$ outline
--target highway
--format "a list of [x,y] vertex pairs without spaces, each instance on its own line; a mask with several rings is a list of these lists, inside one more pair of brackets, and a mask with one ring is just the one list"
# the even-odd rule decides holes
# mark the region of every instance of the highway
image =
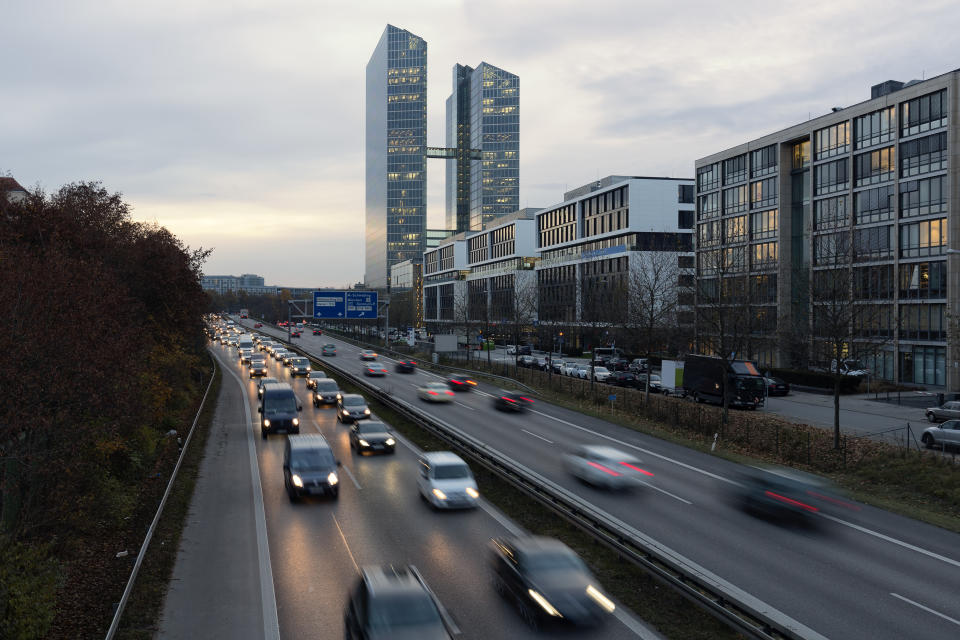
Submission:
[[[258,436],[256,380],[249,380],[246,367],[239,364],[235,349],[215,345],[211,349],[224,368],[224,385],[240,385],[248,413],[242,428],[253,431],[265,519],[265,541],[268,545],[280,638],[343,638],[343,612],[360,567],[370,564],[416,565],[449,612],[459,630],[458,638],[534,638],[543,636],[528,629],[511,604],[496,594],[490,586],[487,545],[491,537],[523,532],[516,525],[486,503],[474,511],[435,512],[419,499],[416,487],[416,449],[400,437],[395,455],[362,457],[351,452],[347,426],[337,423],[333,406],[314,408],[303,378],[291,379],[281,363],[268,359],[269,375],[292,384],[302,405],[301,433],[322,432],[342,463],[339,499],[309,498],[291,504],[284,490],[282,468],[285,435],[272,435],[265,441]],[[576,637],[624,639],[655,638],[621,606],[618,617],[602,628],[578,632]],[[263,637],[252,629],[250,637]]]
[[[819,514],[818,527],[796,528],[773,523],[742,512],[731,504],[727,492],[738,476],[738,465],[540,401],[528,414],[502,414],[492,409],[490,394],[496,390],[483,384],[473,392],[460,394],[451,405],[425,405],[416,399],[415,386],[441,377],[422,370],[413,375],[393,374],[390,358],[381,358],[392,371],[385,379],[371,379],[376,386],[465,431],[599,507],[607,513],[686,557],[689,561],[726,580],[807,628],[809,636],[844,639],[937,639],[960,635],[960,535],[865,505]],[[611,494],[582,485],[561,468],[561,452],[577,444],[612,444],[640,456],[655,475],[647,489],[634,494]],[[329,337],[302,336],[299,347],[317,356],[323,343],[334,342],[338,348],[337,365],[360,374],[359,348]]]

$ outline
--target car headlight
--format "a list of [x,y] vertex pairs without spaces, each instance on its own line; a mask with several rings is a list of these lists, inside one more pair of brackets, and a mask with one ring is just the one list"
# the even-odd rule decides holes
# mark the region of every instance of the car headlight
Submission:
[[265,427],[270,427],[271,424],[269,419],[264,419],[263,423]]
[[553,607],[543,596],[533,589],[528,589],[528,593],[532,599],[544,609],[550,616],[557,617],[562,617],[562,614]]
[[295,474],[294,473],[291,477],[291,479],[292,483],[297,487],[301,488],[303,487],[303,483],[302,479],[299,475]]
[[475,499],[479,498],[479,493],[476,489],[472,487],[467,487],[466,492],[470,497]]
[[433,495],[439,499],[440,500],[446,500],[447,498],[446,494],[442,491],[436,488],[432,490]]
[[613,612],[615,608],[615,604],[601,592],[590,584],[586,589],[586,594],[599,604],[603,609],[609,613]]
[[389,446],[394,446],[395,444],[395,440],[392,438],[388,438],[385,442],[386,445]]
[[369,408],[367,408],[364,410],[364,414],[366,415],[370,415],[371,412]]
[[342,395],[339,393],[337,393],[336,398],[339,402],[342,398]]
[[306,372],[310,373],[309,372],[311,371],[311,367],[309,366],[306,367]]
[[336,473],[332,472],[328,475],[327,479],[328,483],[332,486],[336,485],[338,482],[338,477]]
[[292,421],[293,426],[299,426],[299,420],[298,418],[294,418]]
[[364,447],[368,447],[369,445],[369,443],[364,439],[359,439],[358,441],[360,445]]

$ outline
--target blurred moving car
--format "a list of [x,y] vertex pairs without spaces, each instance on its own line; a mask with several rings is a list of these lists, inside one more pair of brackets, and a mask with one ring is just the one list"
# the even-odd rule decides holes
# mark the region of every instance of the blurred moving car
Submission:
[[395,453],[396,441],[385,423],[369,420],[356,423],[351,427],[349,437],[351,447],[361,454],[378,452],[389,453]]
[[655,474],[642,468],[640,459],[630,454],[609,446],[585,445],[576,448],[564,456],[564,466],[572,475],[589,484],[610,489],[627,489],[642,485]]
[[397,361],[395,365],[395,371],[402,373],[411,373],[415,372],[417,364],[414,360],[410,359],[403,359]]
[[417,486],[421,496],[433,507],[439,509],[462,508],[476,508],[479,494],[475,480],[467,464],[456,454],[447,451],[423,453],[418,460],[419,471],[417,481]]
[[322,404],[336,404],[338,397],[341,393],[335,380],[328,378],[314,380],[314,386],[312,394],[312,400],[315,407],[319,407]]
[[493,404],[496,409],[504,411],[523,412],[529,409],[533,403],[533,399],[521,392],[505,390],[501,390],[493,396]]
[[549,622],[568,623],[580,626],[594,626],[604,623],[615,608],[615,604],[602,590],[600,584],[575,552],[560,541],[552,538],[536,536],[494,538],[491,542],[494,588],[503,596],[514,600],[523,619],[533,628],[538,628]]
[[319,328],[313,328],[312,331],[312,335],[322,335],[322,330]]
[[452,626],[448,614],[414,566],[400,568],[394,567],[365,566],[361,571],[360,579],[351,591],[345,615],[345,637],[349,640],[357,639],[370,640],[448,640],[452,637],[448,631]]
[[371,349],[365,349],[360,352],[359,357],[362,360],[368,361],[371,360],[376,360],[378,356],[377,352]]
[[376,362],[371,362],[364,367],[364,375],[369,376],[379,377],[386,376],[388,372],[386,367],[382,363]]
[[955,420],[948,420],[938,425],[929,427],[925,429],[921,437],[922,442],[926,447],[931,448],[939,446],[944,448],[953,447],[960,447],[960,419]]
[[446,384],[438,382],[429,382],[424,385],[417,388],[417,394],[419,399],[431,402],[451,402],[455,394]]
[[773,377],[766,377],[765,380],[767,387],[767,392],[768,396],[785,396],[789,394],[789,384],[781,379]]
[[732,491],[733,500],[746,512],[777,520],[809,525],[815,524],[812,518],[822,511],[839,509],[860,510],[857,506],[850,502],[837,490],[820,477],[793,469],[774,467],[745,467]]
[[341,462],[335,458],[332,450],[325,438],[321,434],[289,435],[285,443],[283,463],[284,484],[291,502],[296,502],[301,496],[322,494],[338,499],[339,481],[337,470]]
[[453,374],[448,379],[448,384],[449,388],[455,391],[469,391],[477,386],[477,382],[469,376],[464,374]]
[[259,322],[258,322],[254,324],[254,328],[262,328],[263,324]]
[[322,356],[336,356],[336,349],[335,345],[331,344],[325,344],[322,348]]
[[950,401],[939,407],[926,408],[925,414],[928,421],[933,422],[938,422],[953,419],[960,419],[960,401]]
[[358,394],[343,394],[341,393],[337,400],[337,419],[341,422],[349,422],[369,418],[371,413],[364,398]]

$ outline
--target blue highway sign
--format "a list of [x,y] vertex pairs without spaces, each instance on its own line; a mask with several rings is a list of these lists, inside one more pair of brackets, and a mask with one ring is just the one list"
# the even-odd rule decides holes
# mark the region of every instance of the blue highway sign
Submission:
[[375,291],[346,291],[346,318],[351,319],[376,319],[378,316],[378,293]]
[[313,317],[317,319],[376,319],[378,315],[378,293],[374,291],[349,291],[314,291]]
[[313,294],[314,298],[313,303],[313,317],[319,319],[345,319],[345,292],[341,291],[315,291]]

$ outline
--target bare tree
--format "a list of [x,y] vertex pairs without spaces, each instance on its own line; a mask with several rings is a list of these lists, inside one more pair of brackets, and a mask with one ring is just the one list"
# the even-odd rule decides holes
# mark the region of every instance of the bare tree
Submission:
[[[656,351],[660,351],[666,342],[667,335],[677,326],[678,288],[678,277],[677,254],[673,252],[657,251],[646,251],[638,254],[633,264],[629,275],[627,304],[629,328],[634,332],[644,355],[649,363],[651,355]],[[645,384],[645,399],[649,399],[650,375],[648,366]]]
[[492,314],[497,321],[507,326],[512,336],[516,347],[514,355],[516,367],[518,363],[521,338],[533,325],[538,317],[539,303],[536,275],[533,271],[525,270],[518,270],[507,279],[506,284],[511,285],[502,292],[495,292],[492,301]]

